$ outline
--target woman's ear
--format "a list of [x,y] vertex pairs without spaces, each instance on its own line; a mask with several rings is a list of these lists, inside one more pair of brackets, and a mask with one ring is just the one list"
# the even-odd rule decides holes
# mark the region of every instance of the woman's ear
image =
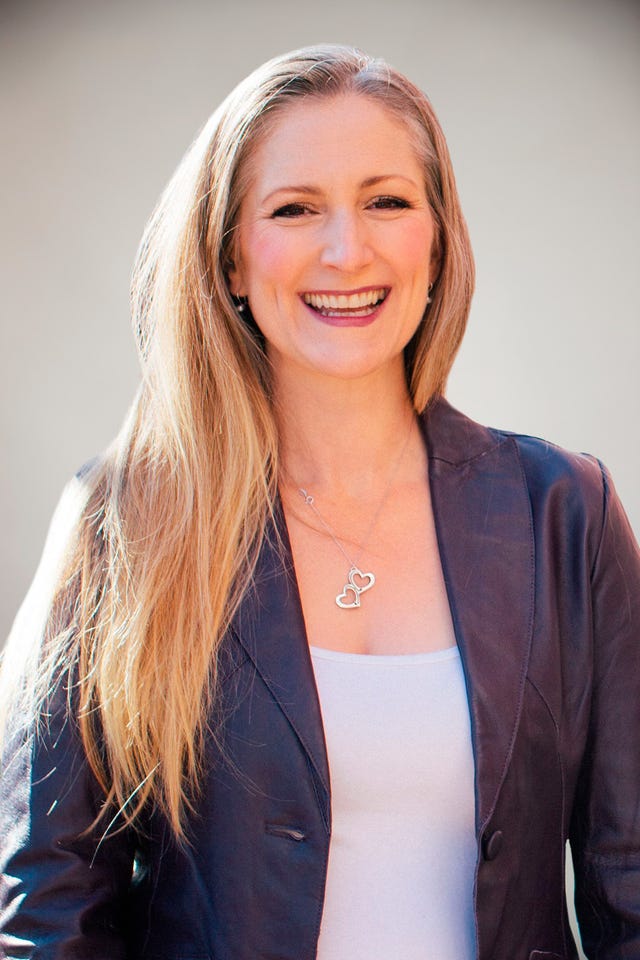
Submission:
[[236,265],[236,261],[231,260],[228,265],[227,272],[229,287],[231,294],[238,297],[244,296],[242,270]]
[[433,246],[430,260],[429,271],[429,282],[431,285],[435,284],[438,279],[440,274],[442,257],[440,248],[440,244],[436,239]]

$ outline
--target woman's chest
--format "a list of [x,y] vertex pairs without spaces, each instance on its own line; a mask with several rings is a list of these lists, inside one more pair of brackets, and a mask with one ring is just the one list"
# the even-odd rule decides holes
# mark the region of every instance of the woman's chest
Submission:
[[392,500],[364,543],[333,536],[326,530],[317,531],[293,518],[288,523],[296,576],[308,640],[311,646],[353,653],[408,654],[432,651],[454,646],[455,639],[429,500],[424,490],[410,490]]

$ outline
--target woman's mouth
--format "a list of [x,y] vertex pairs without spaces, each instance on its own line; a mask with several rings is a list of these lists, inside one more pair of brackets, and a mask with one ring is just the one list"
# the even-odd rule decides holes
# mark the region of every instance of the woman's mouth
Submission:
[[342,320],[367,318],[373,315],[376,310],[388,295],[390,288],[380,287],[349,293],[331,293],[309,292],[302,294],[302,298],[306,305],[312,309],[322,317],[329,319]]

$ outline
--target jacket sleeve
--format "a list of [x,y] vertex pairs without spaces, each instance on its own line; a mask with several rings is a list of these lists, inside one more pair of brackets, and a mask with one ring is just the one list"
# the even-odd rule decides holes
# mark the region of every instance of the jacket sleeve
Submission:
[[592,569],[593,676],[589,734],[580,776],[572,821],[571,844],[576,876],[576,909],[585,952],[588,957],[609,960],[640,957],[640,551],[607,472],[603,469],[603,511],[602,533]]
[[[133,865],[133,843],[130,831],[106,830],[110,817],[102,818],[98,827],[92,825],[105,800],[87,762],[75,720],[70,712],[66,687],[61,683],[48,715],[38,724],[24,707],[14,706],[3,737],[2,774],[0,778],[0,957],[17,960],[118,960],[125,957],[124,911]],[[75,515],[82,499],[76,480],[66,492],[54,518],[41,565],[12,631],[3,669],[4,698],[12,693],[8,687],[19,678],[21,669],[38,648],[53,584],[69,530],[68,521]]]
[[0,956],[18,960],[116,960],[125,957],[124,926],[126,896],[132,874],[133,848],[129,832],[106,831],[110,818],[101,821],[101,828],[91,828],[103,800],[86,761],[74,722],[61,707],[38,733],[17,723],[7,744],[0,789],[0,860],[2,871],[0,886]]

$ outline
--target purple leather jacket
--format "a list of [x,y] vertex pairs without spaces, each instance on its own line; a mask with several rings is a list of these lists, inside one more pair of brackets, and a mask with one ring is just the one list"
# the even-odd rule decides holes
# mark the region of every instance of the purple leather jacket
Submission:
[[[577,910],[586,953],[597,960],[640,959],[640,555],[608,476],[593,458],[567,453],[542,441],[480,427],[440,400],[422,419],[430,458],[430,481],[442,562],[468,689],[476,773],[477,873],[475,891],[478,960],[568,960],[577,956],[567,920],[564,891],[565,840],[570,839],[575,860]],[[320,711],[285,530],[285,555],[278,551],[273,535],[265,538],[255,583],[234,620],[223,647],[223,754],[209,746],[202,794],[189,825],[190,846],[178,848],[163,818],[150,811],[136,831],[82,835],[102,802],[84,759],[74,722],[59,711],[42,737],[19,734],[19,717],[0,786],[0,862],[4,875],[0,895],[0,950],[5,957],[53,960],[312,960],[316,955],[331,827],[330,784]]]

